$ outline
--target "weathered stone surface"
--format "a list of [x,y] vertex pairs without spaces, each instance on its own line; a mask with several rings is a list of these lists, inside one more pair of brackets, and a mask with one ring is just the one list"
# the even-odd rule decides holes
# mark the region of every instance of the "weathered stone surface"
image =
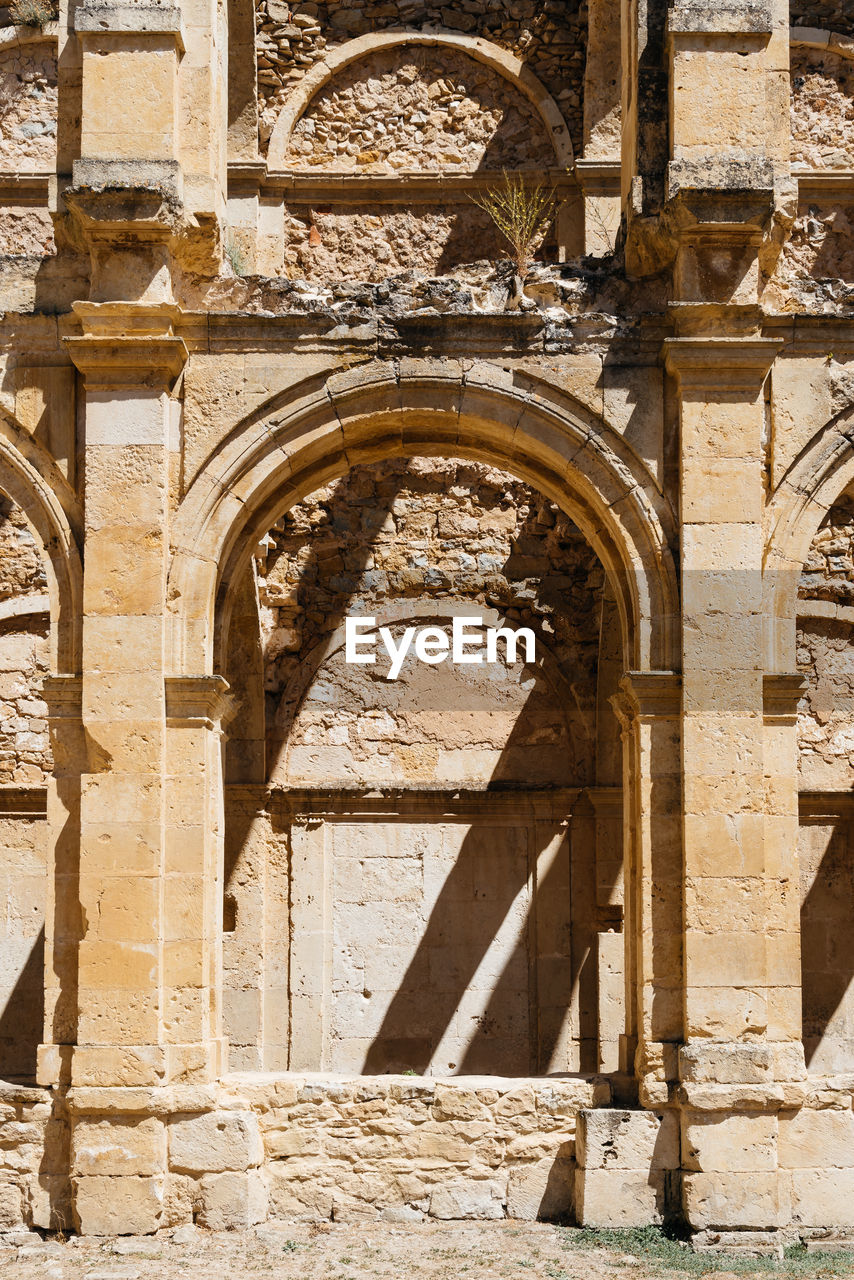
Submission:
[[78,1231],[88,1235],[143,1235],[157,1231],[161,1221],[163,1198],[163,1177],[106,1177],[98,1175],[81,1177],[74,1180],[74,1210]]
[[267,1186],[262,1173],[258,1169],[242,1173],[232,1172],[207,1175],[201,1179],[198,1221],[211,1230],[223,1230],[242,1229],[264,1220],[267,1213]]
[[443,1219],[489,1219],[504,1217],[507,1191],[504,1184],[494,1181],[479,1182],[469,1179],[464,1181],[447,1181],[433,1191],[430,1199],[429,1212],[432,1217]]
[[224,1171],[243,1171],[260,1164],[263,1158],[263,1148],[256,1117],[251,1113],[218,1111],[195,1117],[173,1119],[169,1125],[169,1165],[174,1172],[201,1173]]
[[658,1114],[610,1109],[598,1111],[581,1111],[578,1118],[577,1157],[579,1167],[588,1170],[602,1169],[623,1170],[657,1170],[678,1168],[680,1163],[678,1113],[671,1111]]

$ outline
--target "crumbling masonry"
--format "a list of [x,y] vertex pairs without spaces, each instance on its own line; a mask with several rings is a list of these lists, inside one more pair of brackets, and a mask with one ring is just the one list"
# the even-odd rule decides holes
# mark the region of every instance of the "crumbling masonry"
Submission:
[[[16,0],[0,30],[0,877],[0,1225],[143,1234],[193,1221],[221,1228],[273,1219],[573,1217],[591,1226],[685,1221],[698,1246],[776,1251],[799,1236],[854,1230],[854,31],[848,2],[640,0],[382,0],[81,0],[52,16],[41,0]],[[478,666],[406,662],[400,676],[346,661],[345,619],[370,615],[392,632],[467,618],[534,631],[538,653]],[[554,190],[557,213],[523,279],[480,202],[504,172]]]

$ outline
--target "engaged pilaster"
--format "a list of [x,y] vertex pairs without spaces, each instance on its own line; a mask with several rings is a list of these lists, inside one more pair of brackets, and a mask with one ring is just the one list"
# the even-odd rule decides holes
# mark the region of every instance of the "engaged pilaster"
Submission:
[[799,1104],[804,1073],[799,1022],[799,956],[795,754],[793,732],[797,677],[766,678],[763,668],[762,553],[764,386],[778,343],[760,338],[679,338],[667,342],[667,368],[677,381],[680,397],[683,627],[683,719],[685,1044],[680,1053],[685,1212],[695,1230],[771,1230],[787,1225],[790,1215],[785,1182],[776,1169],[776,1109]]

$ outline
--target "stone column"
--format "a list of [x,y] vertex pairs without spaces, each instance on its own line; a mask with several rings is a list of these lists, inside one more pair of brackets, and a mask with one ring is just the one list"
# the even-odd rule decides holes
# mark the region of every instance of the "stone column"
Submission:
[[613,703],[621,724],[623,743],[623,808],[625,869],[626,1001],[626,1027],[620,1050],[620,1070],[627,1076],[635,1075],[641,1105],[660,1108],[670,1101],[669,1082],[675,1080],[677,1049],[682,1037],[680,758],[680,677],[672,672],[637,672],[624,677]]
[[749,337],[684,337],[667,342],[667,368],[677,381],[680,395],[683,630],[683,711],[685,1043],[680,1054],[685,1213],[697,1230],[774,1229],[788,1223],[790,1212],[776,1163],[776,1112],[784,1101],[796,1105],[804,1073],[799,1020],[799,951],[794,712],[798,679],[766,682],[763,669],[762,554],[764,383],[777,349],[776,341]]

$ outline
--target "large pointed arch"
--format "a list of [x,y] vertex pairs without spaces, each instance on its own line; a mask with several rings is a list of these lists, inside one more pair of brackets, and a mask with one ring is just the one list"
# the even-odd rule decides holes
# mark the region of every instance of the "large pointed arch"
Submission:
[[377,362],[333,377],[308,379],[272,401],[233,430],[200,471],[177,512],[169,586],[171,618],[171,669],[174,674],[203,674],[220,669],[232,586],[260,538],[284,511],[314,489],[359,464],[393,456],[438,455],[467,457],[508,469],[555,501],[578,525],[601,560],[612,585],[621,619],[626,669],[667,670],[678,667],[678,608],[671,511],[644,465],[618,433],[566,395],[542,381],[483,363],[465,371],[453,361]]

